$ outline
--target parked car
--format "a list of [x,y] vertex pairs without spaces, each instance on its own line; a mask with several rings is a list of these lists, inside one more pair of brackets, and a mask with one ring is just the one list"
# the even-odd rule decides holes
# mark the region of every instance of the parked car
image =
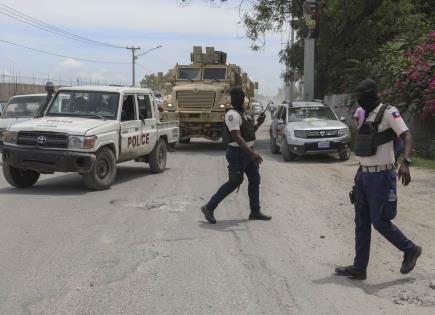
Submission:
[[178,122],[160,122],[153,104],[153,92],[148,89],[106,86],[108,87],[84,87],[60,88],[46,109],[43,117],[11,126],[4,134],[3,165],[3,173],[9,184],[18,188],[32,187],[41,175],[57,172],[75,172],[81,174],[85,185],[92,190],[108,189],[116,178],[117,163],[132,160],[149,163],[151,171],[155,173],[163,172],[166,166],[167,154],[167,145],[177,142],[179,133]]
[[279,106],[270,128],[270,148],[272,153],[276,154],[281,151],[284,161],[292,161],[297,156],[338,153],[340,160],[348,160],[350,156],[350,149],[351,135],[349,127],[343,123],[344,118],[339,119],[336,114],[330,107],[325,105],[320,102],[307,102],[302,101],[289,104],[284,103]]
[[5,106],[3,111],[0,117],[0,153],[3,146],[3,133],[12,125],[16,123],[33,119],[35,115],[39,113],[42,108],[45,104],[47,96],[47,94],[34,94],[30,95],[22,95],[11,97],[8,102]]
[[251,103],[253,111],[255,115],[259,115],[264,109],[262,104],[258,102],[253,102]]

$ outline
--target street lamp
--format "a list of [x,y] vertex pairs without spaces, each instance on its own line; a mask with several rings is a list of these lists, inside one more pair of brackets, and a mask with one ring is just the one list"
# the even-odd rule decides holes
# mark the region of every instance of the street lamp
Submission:
[[132,47],[126,47],[126,48],[131,50],[132,52],[132,85],[134,88],[135,84],[135,63],[138,58],[139,57],[144,55],[152,51],[160,48],[164,46],[161,45],[159,45],[155,47],[148,50],[143,53],[136,55],[135,54],[136,50],[139,50],[140,48],[141,47],[136,47],[130,46]]

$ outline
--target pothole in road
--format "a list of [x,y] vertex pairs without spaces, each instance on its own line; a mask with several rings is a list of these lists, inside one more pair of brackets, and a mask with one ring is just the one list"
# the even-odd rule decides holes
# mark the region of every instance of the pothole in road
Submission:
[[196,198],[192,198],[188,199],[184,197],[179,197],[179,199],[169,200],[163,200],[161,199],[145,201],[138,201],[130,202],[123,200],[112,200],[110,203],[111,205],[124,208],[130,208],[142,210],[147,211],[165,211],[169,212],[176,213],[184,212],[195,207],[199,208],[198,207],[202,200]]

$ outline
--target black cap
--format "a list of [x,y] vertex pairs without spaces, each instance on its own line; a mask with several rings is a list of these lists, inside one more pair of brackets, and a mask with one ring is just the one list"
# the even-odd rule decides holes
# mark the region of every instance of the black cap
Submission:
[[355,94],[358,95],[364,94],[370,92],[378,93],[377,92],[377,85],[375,81],[371,79],[365,79],[358,83],[357,87],[355,89]]

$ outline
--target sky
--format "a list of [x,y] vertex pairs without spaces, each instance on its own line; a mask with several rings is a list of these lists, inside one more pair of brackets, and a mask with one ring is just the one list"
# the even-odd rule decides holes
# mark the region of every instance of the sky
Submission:
[[[145,74],[167,71],[177,63],[190,64],[190,54],[193,46],[211,46],[228,53],[228,62],[238,64],[248,73],[252,80],[259,82],[259,93],[267,95],[275,95],[282,84],[280,77],[283,66],[279,64],[278,53],[281,47],[281,34],[268,34],[265,48],[258,52],[250,50],[250,43],[241,24],[236,0],[230,0],[220,7],[212,6],[204,0],[192,0],[189,6],[180,5],[179,0],[56,0],[0,0],[0,4],[6,5],[35,18],[78,35],[95,40],[122,46],[140,46],[142,52],[159,45],[164,46],[138,58],[136,81],[140,80]],[[14,72],[24,76],[57,79],[75,82],[78,76],[83,82],[94,81],[127,84],[131,84],[131,52],[126,49],[100,46],[64,38],[33,27],[0,14],[0,39],[18,44],[67,56],[103,61],[125,62],[125,64],[110,64],[94,63],[72,58],[51,56],[13,46],[0,42],[0,74]]]

